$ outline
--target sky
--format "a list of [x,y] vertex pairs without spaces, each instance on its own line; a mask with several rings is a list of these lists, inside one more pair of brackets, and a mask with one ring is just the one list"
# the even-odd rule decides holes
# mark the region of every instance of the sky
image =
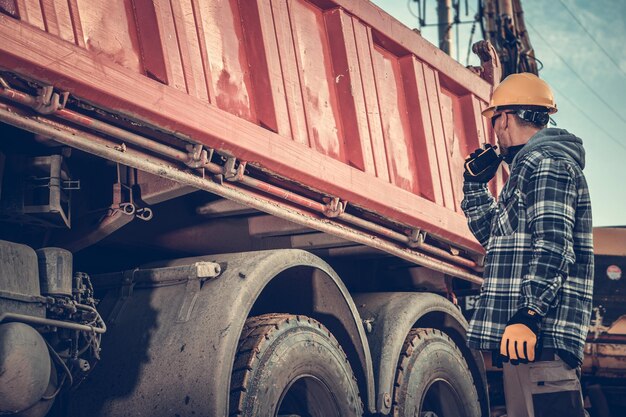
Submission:
[[[586,150],[586,162],[585,173],[591,194],[594,226],[626,226],[626,0],[521,0],[525,21],[536,57],[544,64],[539,74],[552,88],[559,111],[553,117],[559,127],[567,130],[582,139]],[[418,20],[411,13],[417,14],[417,3],[411,0],[372,0],[372,2],[411,28],[418,27]],[[461,64],[466,65],[466,61],[471,24],[459,25],[459,56]],[[477,0],[468,0],[470,11],[465,17],[465,2],[461,0],[461,20],[472,20],[477,8]],[[436,0],[427,0],[426,23],[436,23]],[[423,27],[422,36],[432,43],[438,44],[437,27]],[[474,42],[481,39],[480,27],[476,27]],[[478,65],[478,59],[471,54],[469,65]]]

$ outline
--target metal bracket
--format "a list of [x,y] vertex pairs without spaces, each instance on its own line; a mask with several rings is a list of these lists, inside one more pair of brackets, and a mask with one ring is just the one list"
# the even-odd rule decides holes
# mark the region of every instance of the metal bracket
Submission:
[[34,110],[41,114],[48,115],[64,108],[67,102],[69,96],[69,92],[58,93],[54,92],[54,86],[44,86],[39,92],[39,94],[36,98],[36,103],[33,107]]
[[412,248],[416,248],[421,246],[424,243],[426,235],[426,232],[424,232],[420,229],[419,228],[415,228],[410,231],[408,235],[408,246]]
[[247,162],[240,162],[236,169],[235,170],[234,175],[228,175],[225,177],[227,181],[233,182],[237,182],[243,180],[244,175]]
[[195,305],[201,289],[202,285],[200,279],[193,279],[188,281],[186,285],[184,298],[179,310],[177,318],[177,323],[183,323],[189,321],[192,312]]
[[81,185],[80,180],[69,180],[67,181],[63,181],[62,184],[62,189],[68,191],[80,190],[81,189]]
[[27,179],[33,183],[29,186],[32,188],[46,188],[59,187],[65,191],[75,191],[81,189],[81,184],[80,180],[61,180],[57,177],[38,177],[32,176]]
[[203,168],[211,159],[213,155],[214,151],[213,149],[206,149],[200,144],[189,144],[185,146],[188,153],[189,159],[186,163],[187,166],[194,169]]
[[221,173],[214,175],[214,179],[217,183],[222,184],[225,180],[231,182],[237,182],[242,180],[244,176],[245,169],[247,162],[240,162],[238,166],[236,166],[237,162],[237,158],[228,156],[226,159]]
[[136,206],[132,203],[120,203],[118,206],[122,213],[126,215],[131,216],[135,214],[136,210]]
[[375,320],[372,318],[370,319],[363,319],[362,322],[365,329],[367,333],[372,333],[373,329],[373,324]]
[[[118,163],[118,175],[117,182],[113,184],[113,201],[110,207],[111,212],[119,209],[124,214],[130,216],[134,216],[139,219],[145,221],[150,221],[153,217],[153,212],[151,208],[137,205],[136,201],[142,203],[139,193],[139,188],[134,184],[123,182],[123,174]],[[127,180],[129,176],[127,172],[126,177]],[[132,174],[130,176],[132,179]]]
[[122,286],[120,289],[120,293],[119,297],[110,314],[107,322],[113,324],[114,324],[123,311],[124,308],[129,299],[132,295],[134,289],[135,283],[135,274],[139,269],[135,269],[133,270],[128,270],[123,272]]
[[222,271],[220,264],[213,262],[196,262],[192,264],[141,270],[138,273],[137,281],[144,287],[144,285],[157,287],[172,282],[177,283],[186,278],[186,283],[183,300],[178,310],[176,322],[181,323],[189,321],[199,295],[200,291],[207,280],[218,277]]
[[153,212],[151,208],[147,207],[143,207],[141,208],[137,208],[136,212],[135,213],[135,217],[139,219],[144,221],[148,221],[152,219],[153,217]]
[[453,277],[449,275],[445,274],[447,275],[444,275],[444,279],[446,288],[446,298],[456,306],[460,309],[457,296],[454,292],[453,283]]
[[325,205],[324,212],[325,216],[331,218],[335,218],[339,216],[345,212],[348,203],[344,201],[341,201],[338,197],[334,197],[330,198],[326,197],[322,200],[326,203]]
[[118,177],[118,182],[113,184],[113,202],[111,206],[111,210],[120,210],[124,214],[130,216],[135,215],[137,208],[135,204],[134,204],[131,187],[121,182],[121,181]]
[[235,167],[237,160],[235,157],[228,157],[223,167],[223,177],[228,181],[234,181],[234,180],[237,176],[237,168],[235,168]]

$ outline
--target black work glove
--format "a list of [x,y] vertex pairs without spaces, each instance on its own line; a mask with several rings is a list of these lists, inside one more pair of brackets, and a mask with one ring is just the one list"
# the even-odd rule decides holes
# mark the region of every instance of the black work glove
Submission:
[[[490,157],[484,153],[491,148],[496,149],[498,148],[490,145],[485,145],[485,148],[478,148],[468,156],[464,163],[465,170],[463,175],[466,182],[487,183],[494,177],[502,160],[502,156]],[[474,169],[470,169],[470,165],[474,167]]]
[[512,366],[522,363],[534,362],[537,344],[540,328],[541,316],[532,309],[524,308],[515,313],[508,322],[503,334],[500,348],[500,352],[503,362],[511,361]]

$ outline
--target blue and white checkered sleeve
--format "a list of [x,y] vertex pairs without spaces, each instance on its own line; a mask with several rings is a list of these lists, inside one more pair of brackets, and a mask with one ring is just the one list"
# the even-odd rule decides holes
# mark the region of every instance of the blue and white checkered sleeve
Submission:
[[543,316],[547,312],[568,274],[569,268],[575,261],[573,241],[577,195],[577,189],[574,175],[567,163],[552,158],[541,161],[531,176],[525,188],[527,218],[531,233],[533,253],[528,272],[522,279],[521,293],[518,308],[531,308]]
[[487,184],[471,182],[465,182],[463,187],[464,197],[461,204],[461,207],[467,219],[470,230],[482,246],[486,248],[490,237],[491,221],[496,208],[496,204],[495,200],[488,189]]

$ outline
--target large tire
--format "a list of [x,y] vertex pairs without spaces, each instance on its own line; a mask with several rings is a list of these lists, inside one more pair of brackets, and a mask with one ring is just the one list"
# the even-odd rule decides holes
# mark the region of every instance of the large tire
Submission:
[[456,345],[447,335],[436,329],[427,329],[415,328],[410,331],[406,339],[400,356],[396,373],[393,407],[393,417],[481,417],[481,411],[477,392],[470,371],[462,354]]
[[267,314],[248,319],[240,340],[233,369],[230,398],[230,416],[253,417],[295,416],[320,417],[340,417],[361,416],[363,412],[357,384],[346,355],[330,332],[317,321],[307,317],[284,314]]

